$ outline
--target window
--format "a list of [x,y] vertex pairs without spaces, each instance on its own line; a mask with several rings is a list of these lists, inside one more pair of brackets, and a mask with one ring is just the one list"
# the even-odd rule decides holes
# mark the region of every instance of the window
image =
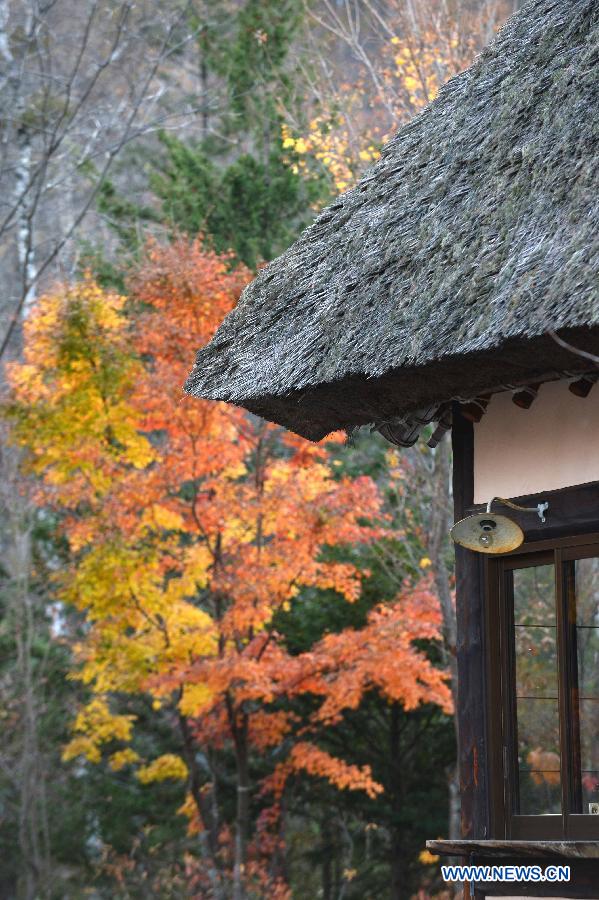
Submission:
[[565,542],[553,548],[488,559],[489,619],[488,639],[490,662],[489,739],[498,745],[490,755],[494,771],[497,835],[513,839],[599,839],[599,770],[599,543],[573,546]]

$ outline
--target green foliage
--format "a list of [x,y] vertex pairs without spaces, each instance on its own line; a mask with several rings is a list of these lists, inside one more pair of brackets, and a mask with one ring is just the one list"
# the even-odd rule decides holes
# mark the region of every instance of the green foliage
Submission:
[[[155,202],[140,204],[130,197],[128,185],[106,180],[100,188],[98,206],[126,252],[134,255],[141,246],[144,230],[149,224],[162,226],[170,234],[182,232],[194,237],[202,233],[207,243],[219,252],[230,252],[252,269],[283,251],[329,197],[330,184],[324,173],[321,178],[302,176],[292,151],[282,149],[282,108],[293,103],[294,70],[287,57],[300,17],[300,0],[247,0],[234,16],[225,17],[225,3],[214,4],[207,19],[195,14],[192,23],[197,32],[202,80],[216,87],[222,98],[217,114],[202,113],[202,138],[186,142],[169,133],[159,133],[159,153],[149,154],[139,146],[135,162],[142,163]],[[107,284],[114,286],[115,278],[101,254],[88,253],[86,258]]]
[[[21,897],[21,879],[28,862],[18,833],[33,824],[33,838],[43,847],[47,839],[48,867],[43,897],[47,900],[86,896],[85,890],[94,882],[97,897],[114,898],[115,882],[104,866],[106,858],[134,858],[140,844],[144,846],[146,872],[168,864],[174,856],[180,863],[190,843],[185,834],[185,820],[171,813],[182,801],[182,787],[170,783],[144,787],[126,771],[113,772],[108,765],[94,766],[79,763],[67,766],[61,760],[63,747],[71,736],[70,727],[77,705],[84,699],[84,689],[69,677],[74,667],[73,647],[82,636],[82,624],[78,612],[56,603],[50,589],[52,570],[69,563],[64,539],[56,536],[57,518],[46,509],[33,520],[31,534],[34,566],[29,598],[31,605],[26,621],[23,617],[23,598],[5,568],[0,566],[0,733],[0,897]],[[172,730],[167,723],[156,725],[156,714],[140,701],[132,711],[139,716],[139,752],[167,752],[173,747]],[[40,814],[21,822],[21,773],[37,772],[36,802]],[[34,742],[25,749],[23,662],[30,668],[33,690]],[[19,647],[23,637],[31,642],[27,662],[21,658]],[[146,896],[140,874],[140,893],[125,896]]]
[[[394,867],[401,872],[401,897],[411,897],[428,880],[437,877],[437,867],[421,864],[418,858],[428,838],[446,834],[448,809],[447,768],[454,756],[454,739],[451,721],[428,706],[409,713],[372,695],[357,710],[345,716],[343,725],[328,729],[323,745],[332,753],[342,753],[348,762],[361,765],[365,760],[373,767],[373,774],[385,787],[385,791],[376,801],[346,794],[336,795],[329,787],[298,780],[288,796],[289,816],[294,828],[288,828],[290,881],[294,900],[310,900],[322,885],[322,875],[328,868],[336,890],[329,896],[338,896],[344,881],[343,870],[354,870],[350,883],[346,884],[344,896],[351,900],[387,900],[390,896],[390,872]],[[305,888],[315,869],[321,876]]]
[[284,158],[279,140],[264,161],[249,153],[243,154],[228,166],[219,168],[209,157],[201,145],[190,145],[164,133],[161,138],[166,154],[162,167],[150,175],[150,187],[160,203],[159,218],[173,231],[180,231],[191,235],[204,234],[208,242],[219,252],[233,251],[236,258],[253,269],[262,260],[268,260],[285,248],[311,216],[311,204],[315,202],[323,186],[315,182],[304,182]]
[[240,124],[249,124],[252,128],[258,120],[262,127],[277,120],[277,107],[279,102],[288,100],[292,79],[285,69],[289,48],[300,20],[301,3],[296,0],[248,0],[238,13],[236,38],[231,47],[229,56],[228,77],[232,111]]
[[102,249],[93,245],[89,240],[81,242],[78,271],[81,276],[88,272],[93,273],[94,278],[101,287],[108,290],[114,290],[120,294],[124,294],[126,290],[126,276],[128,267],[124,256],[120,257],[119,261],[114,262],[110,261]]
[[107,179],[102,182],[98,195],[98,208],[107,218],[109,224],[115,232],[126,250],[136,250],[140,244],[139,223],[144,222],[160,220],[152,208],[146,206],[140,207],[126,199],[124,195],[118,192],[113,182]]
[[[219,252],[232,251],[235,258],[253,269],[283,251],[310,221],[315,210],[326,197],[326,180],[304,179],[294,168],[277,137],[265,159],[251,153],[243,153],[227,166],[219,166],[210,157],[202,143],[187,143],[164,133],[159,136],[165,154],[149,174],[149,186],[157,202],[155,210],[139,207],[123,198],[113,182],[106,182],[100,193],[99,207],[127,251],[139,250],[143,223],[158,222],[172,234],[180,232],[193,236],[203,235],[207,244]],[[86,260],[103,278],[103,283],[115,286],[115,274],[101,256],[88,253]]]

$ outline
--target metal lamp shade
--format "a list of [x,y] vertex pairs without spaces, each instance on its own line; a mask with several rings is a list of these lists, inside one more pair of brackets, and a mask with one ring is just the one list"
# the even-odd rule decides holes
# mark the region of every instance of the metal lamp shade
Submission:
[[524,542],[524,534],[521,528],[513,521],[506,516],[485,512],[480,514],[469,516],[457,522],[451,529],[450,534],[455,543],[473,551],[490,554],[506,553],[519,547]]

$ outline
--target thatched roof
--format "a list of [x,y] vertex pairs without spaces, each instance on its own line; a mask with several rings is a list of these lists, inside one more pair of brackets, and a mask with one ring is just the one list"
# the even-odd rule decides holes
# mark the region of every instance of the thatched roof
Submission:
[[208,346],[200,351],[185,389],[194,395],[233,402],[314,440],[338,428],[385,421],[451,399],[556,376],[557,372],[589,368],[588,362],[560,347],[546,334],[552,328],[574,344],[593,352],[599,345],[599,273],[599,3],[595,0],[531,0],[507,24],[469,70],[448,81],[435,101],[391,140],[377,163],[353,189],[340,196],[288,250],[258,274]]

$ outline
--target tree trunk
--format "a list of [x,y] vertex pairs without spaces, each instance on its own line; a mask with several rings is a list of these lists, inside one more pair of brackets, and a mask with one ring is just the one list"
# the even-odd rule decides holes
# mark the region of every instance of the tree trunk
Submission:
[[334,841],[329,818],[327,817],[322,821],[321,831],[322,847],[324,859],[322,869],[322,892],[323,900],[333,900],[333,884],[334,880],[333,871],[334,845]]
[[200,56],[199,66],[200,82],[200,88],[202,100],[201,127],[201,134],[203,142],[207,139],[209,130],[209,114],[208,91],[208,76],[207,53],[207,26],[203,25],[201,30],[199,42]]
[[34,626],[32,604],[28,583],[28,571],[30,563],[30,535],[26,532],[15,535],[14,554],[17,615],[17,661],[22,687],[22,735],[21,758],[19,764],[19,817],[18,836],[24,869],[20,886],[20,894],[24,900],[35,900],[43,880],[42,851],[40,845],[40,824],[38,820],[38,771],[39,767],[38,728],[38,715],[31,656],[34,637]]
[[237,801],[234,870],[233,900],[245,900],[246,894],[244,882],[247,857],[247,846],[249,835],[249,792],[250,788],[249,777],[248,720],[246,714],[241,714],[240,721],[236,728],[234,733],[237,786]]
[[38,623],[36,605],[39,601],[31,587],[33,517],[30,498],[19,471],[19,454],[6,446],[6,434],[0,433],[1,450],[0,455],[0,515],[3,525],[2,541],[6,573],[5,594],[7,602],[6,624],[13,630],[16,651],[15,680],[19,705],[19,717],[12,743],[14,750],[14,786],[18,801],[18,815],[17,834],[20,869],[17,895],[20,900],[36,900],[49,895],[49,832],[46,816],[43,754],[40,744],[40,684],[42,661],[36,662],[33,650],[36,642]]
[[29,185],[32,159],[31,137],[24,126],[18,135],[19,154],[15,175],[15,202],[19,203],[19,209],[17,235],[17,253],[22,295],[22,317],[27,318],[35,301],[36,292],[35,285],[37,274],[34,257],[33,244],[33,211],[30,203],[26,198]]
[[[198,768],[192,735],[186,717],[179,715],[179,725],[183,741],[184,754],[189,773],[189,789],[194,801],[203,826],[203,830],[200,835],[201,854],[207,866],[208,875],[215,900],[225,900],[225,893],[223,889],[221,875],[218,863],[218,822],[214,803],[203,797],[200,775]],[[215,789],[213,786],[212,795]]]
[[[444,643],[446,655],[446,661],[451,677],[451,688],[454,710],[453,716],[456,747],[456,759],[459,752],[459,742],[457,712],[457,694],[458,688],[457,665],[457,619],[450,586],[450,573],[446,560],[448,534],[451,523],[450,493],[451,459],[449,443],[446,436],[439,444],[435,453],[432,477],[432,491],[431,514],[428,546],[433,568],[434,580],[442,611]],[[448,830],[450,839],[458,839],[461,835],[459,787],[459,773],[456,765],[448,769],[449,813]]]
[[[394,702],[391,707],[390,737],[389,741],[390,763],[390,791],[391,801],[395,810],[401,806],[402,798],[401,758],[400,749],[400,706]],[[391,874],[390,895],[390,900],[401,900],[405,885],[405,863],[401,830],[396,826],[392,826],[391,830],[390,863]]]

